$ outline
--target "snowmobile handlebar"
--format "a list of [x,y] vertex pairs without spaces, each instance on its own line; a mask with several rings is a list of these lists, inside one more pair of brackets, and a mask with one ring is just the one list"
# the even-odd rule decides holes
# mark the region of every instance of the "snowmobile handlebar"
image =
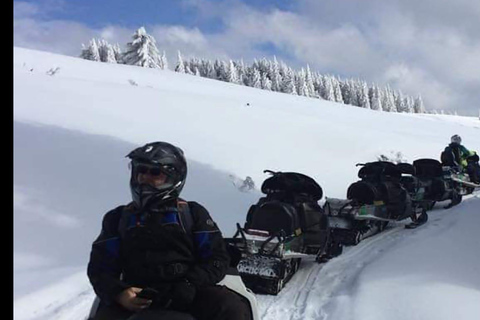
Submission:
[[268,173],[272,175],[275,175],[282,172],[277,172],[270,170],[267,169],[262,172],[264,173]]
[[[262,244],[259,249],[259,254],[267,254],[275,252],[279,246],[292,236],[287,236],[283,230],[279,230],[279,231],[269,236],[266,240],[262,242]],[[247,241],[244,229],[237,222],[237,230],[232,239],[228,239],[227,242],[236,243],[242,242],[246,249],[247,247]],[[267,252],[265,248],[268,244],[277,237],[278,241],[274,248],[273,248]],[[238,237],[239,236],[242,238],[235,241]]]
[[268,254],[265,250],[265,246],[275,238],[278,238],[278,241],[274,248],[270,251],[273,252],[274,252],[277,250],[281,243],[285,241],[285,234],[283,230],[280,230],[280,231],[272,235],[263,242],[260,248],[259,253],[262,254]]

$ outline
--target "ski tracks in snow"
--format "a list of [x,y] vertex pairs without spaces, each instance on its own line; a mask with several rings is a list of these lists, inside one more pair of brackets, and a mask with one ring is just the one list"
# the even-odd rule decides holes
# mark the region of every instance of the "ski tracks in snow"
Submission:
[[331,304],[335,304],[335,300],[344,298],[355,284],[357,278],[365,266],[371,263],[396,242],[411,233],[404,229],[404,224],[399,224],[394,227],[390,228],[379,234],[365,240],[355,247],[346,247],[341,255],[323,264],[319,264],[313,261],[303,261],[299,270],[281,292],[276,296],[257,295],[261,320],[273,320],[282,319],[299,320],[303,319],[307,320],[316,319],[324,320],[329,319]]

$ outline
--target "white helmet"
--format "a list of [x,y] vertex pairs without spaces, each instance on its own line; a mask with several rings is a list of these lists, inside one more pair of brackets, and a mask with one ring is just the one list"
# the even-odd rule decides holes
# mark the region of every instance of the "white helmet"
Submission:
[[451,143],[460,144],[461,144],[462,140],[460,136],[456,134],[452,136],[451,139]]

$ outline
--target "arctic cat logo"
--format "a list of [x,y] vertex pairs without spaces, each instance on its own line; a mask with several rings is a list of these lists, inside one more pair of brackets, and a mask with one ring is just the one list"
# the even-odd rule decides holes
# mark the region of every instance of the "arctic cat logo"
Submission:
[[153,150],[153,146],[148,146],[145,150],[145,152],[149,152]]

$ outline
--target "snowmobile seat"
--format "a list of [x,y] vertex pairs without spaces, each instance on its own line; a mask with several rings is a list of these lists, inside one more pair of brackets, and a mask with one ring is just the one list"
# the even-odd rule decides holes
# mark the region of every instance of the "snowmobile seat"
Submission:
[[288,235],[294,234],[296,230],[300,228],[300,223],[297,212],[294,206],[284,202],[274,200],[272,201],[268,201],[261,204],[252,206],[247,217],[247,221],[245,225],[245,229],[252,229],[268,231],[271,235],[277,233],[282,230]]
[[419,159],[414,161],[413,164],[415,166],[416,172],[415,176],[422,181],[422,183],[425,187],[425,194],[424,198],[431,200],[440,201],[445,200],[448,196],[449,190],[447,190],[447,186],[444,179],[444,172],[442,164],[438,160],[425,158],[427,159]]
[[378,161],[376,162],[372,162],[364,164],[358,173],[358,177],[363,180],[372,181],[379,181],[397,179],[398,181],[401,177],[401,173],[395,164],[390,162],[382,161]]
[[406,163],[399,163],[395,165],[397,169],[402,175],[404,174],[408,175],[412,175],[412,176],[416,174],[415,168],[412,164]]
[[418,159],[413,162],[413,166],[415,167],[415,172],[416,170],[415,176],[419,178],[430,178],[443,177],[443,170],[442,165],[438,160],[432,159]]
[[417,177],[415,177],[416,172],[415,168],[412,164],[404,163],[399,163],[396,165],[398,170],[400,171],[402,175],[400,181],[401,185],[411,194],[412,194],[416,193],[419,187],[420,183]]
[[316,249],[324,247],[328,237],[329,233],[329,226],[328,217],[324,214],[324,210],[316,203],[303,202],[298,205],[298,209],[302,231],[304,235],[304,243],[307,248],[311,248]]
[[400,182],[394,182],[388,181],[381,184],[381,190],[384,197],[384,200],[387,206],[389,214],[394,218],[398,218],[404,214],[407,202],[410,202],[410,197],[406,190],[402,186]]
[[420,184],[419,179],[413,176],[402,176],[401,180],[400,181],[401,185],[411,194],[412,194],[416,193],[419,187]]

